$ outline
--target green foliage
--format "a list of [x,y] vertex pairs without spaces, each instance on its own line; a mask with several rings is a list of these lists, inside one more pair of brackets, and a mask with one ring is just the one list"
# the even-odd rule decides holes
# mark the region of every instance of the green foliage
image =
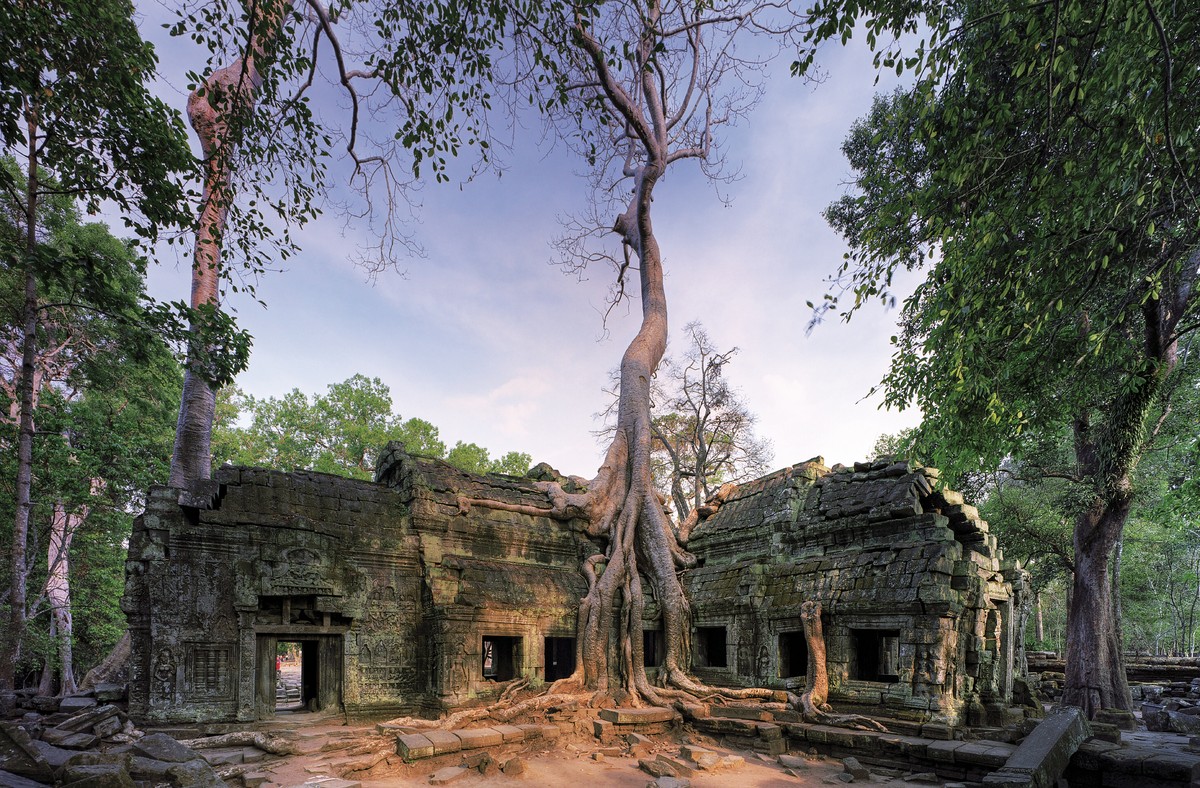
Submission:
[[[101,224],[80,225],[69,211],[53,222],[54,231],[44,238],[41,248],[54,258],[71,264],[44,267],[39,289],[42,294],[38,323],[38,370],[41,375],[34,452],[30,546],[30,632],[23,649],[25,670],[36,670],[53,645],[45,635],[48,611],[39,593],[45,581],[50,516],[56,502],[69,512],[88,512],[73,538],[70,559],[76,668],[85,670],[104,656],[126,628],[119,604],[124,582],[124,551],[134,512],[140,510],[145,489],[165,481],[180,388],[180,372],[167,346],[148,327],[142,311],[144,260],[135,255],[130,245],[112,237]],[[13,481],[16,476],[15,423],[0,418],[0,516],[13,517]],[[0,336],[11,351],[20,332],[21,308],[5,292],[0,298]],[[0,384],[0,413],[11,414],[15,366],[8,364]],[[0,281],[15,274],[11,269],[0,269]],[[8,531],[0,540],[8,548],[12,534]],[[6,584],[9,580],[7,564],[0,571]]]
[[[154,238],[163,226],[187,226],[191,221],[183,180],[194,171],[195,162],[188,149],[181,117],[150,92],[145,83],[157,66],[152,47],[140,39],[128,0],[51,0],[47,2],[4,3],[0,10],[0,153],[26,159],[35,148],[39,167],[56,180],[58,193],[78,196],[90,212],[109,200],[124,211],[127,227],[143,237]],[[9,170],[0,171],[0,189],[11,192],[22,187]],[[28,120],[36,118],[33,140]]]
[[[921,408],[926,417],[927,436],[953,431],[957,440],[941,447],[936,461],[958,471],[997,463],[1006,454],[1023,451],[1027,431],[1051,431],[1088,413],[1106,428],[1114,458],[1139,442],[1138,427],[1119,426],[1106,412],[1115,402],[1132,401],[1147,383],[1158,384],[1161,363],[1143,348],[1141,325],[1148,319],[1176,321],[1181,330],[1194,320],[1197,300],[1191,286],[1199,247],[1197,138],[1192,132],[1200,124],[1200,74],[1186,65],[1194,54],[1200,13],[1193,4],[1156,11],[1152,5],[1129,0],[1097,6],[1083,2],[1050,5],[1006,5],[871,3],[880,13],[870,25],[896,28],[903,14],[925,12],[929,30],[906,58],[891,60],[914,72],[918,82],[910,91],[880,98],[843,146],[856,172],[857,190],[828,209],[827,217],[849,240],[851,252],[818,313],[840,310],[845,317],[872,300],[892,301],[891,279],[899,267],[930,266],[928,278],[905,303],[891,371],[882,384],[888,406]],[[1175,341],[1170,324],[1161,341]]]
[[[255,398],[232,388],[220,392],[213,442],[214,461],[291,470],[312,470],[363,479],[372,479],[378,451],[393,439],[402,442],[410,453],[444,459],[452,464],[473,473],[502,472],[521,476],[530,466],[530,457],[513,451],[493,461],[485,448],[459,441],[448,454],[437,427],[420,418],[401,419],[393,414],[390,389],[378,379],[355,375],[342,382],[329,385],[327,394],[307,395],[295,388],[281,398]],[[242,415],[250,421],[244,428],[236,424]]]

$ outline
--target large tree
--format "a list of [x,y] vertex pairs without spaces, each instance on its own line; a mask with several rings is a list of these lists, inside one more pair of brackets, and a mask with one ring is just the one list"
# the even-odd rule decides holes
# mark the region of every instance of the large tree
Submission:
[[184,223],[180,174],[190,171],[192,161],[184,143],[178,117],[150,93],[144,82],[156,65],[152,49],[141,40],[132,19],[132,6],[127,0],[4,3],[0,12],[0,156],[19,162],[18,168],[0,167],[0,251],[5,267],[21,274],[20,366],[16,373],[17,447],[16,508],[10,554],[9,622],[0,659],[0,689],[12,688],[14,662],[25,628],[26,545],[33,505],[31,496],[39,322],[44,306],[39,296],[39,281],[73,265],[87,271],[88,261],[55,244],[53,235],[60,217],[73,210],[72,199],[80,199],[92,210],[105,202],[116,205],[136,232],[151,239],[160,226]]
[[[254,290],[256,278],[276,259],[285,259],[297,250],[289,231],[319,213],[318,200],[329,197],[326,163],[339,149],[347,165],[349,191],[325,203],[344,207],[350,217],[377,232],[378,245],[357,256],[372,275],[394,264],[397,253],[416,248],[401,220],[406,192],[424,169],[439,181],[448,180],[448,162],[463,149],[473,148],[486,164],[490,151],[487,129],[489,54],[509,16],[521,4],[497,0],[427,3],[328,3],[321,0],[268,0],[237,2],[198,0],[186,3],[171,33],[190,36],[210,53],[206,67],[196,74],[186,109],[203,151],[203,189],[195,227],[190,301],[185,310],[193,329],[169,482],[180,487],[211,474],[211,434],[218,390],[238,369],[213,366],[230,349],[245,353],[247,337],[232,331],[230,318],[220,310],[223,288]],[[308,103],[318,72],[325,74],[341,93],[345,112],[318,113]],[[348,31],[352,45],[343,45],[338,29]],[[386,118],[392,121],[388,133],[378,133]],[[221,347],[221,337],[235,340],[232,348]]]
[[[690,162],[712,176],[720,172],[721,157],[717,145],[722,128],[748,111],[758,97],[762,68],[779,47],[797,43],[804,21],[796,8],[773,2],[694,3],[653,0],[646,2],[550,2],[521,21],[517,29],[516,72],[543,74],[542,107],[593,170],[597,210],[571,225],[565,249],[571,266],[606,259],[616,264],[615,296],[623,297],[634,273],[642,321],[621,359],[615,431],[595,478],[542,483],[557,518],[581,518],[599,548],[583,565],[590,585],[579,609],[577,663],[571,682],[596,691],[661,703],[683,694],[708,691],[690,675],[690,610],[678,572],[694,563],[663,506],[654,484],[651,382],[665,352],[668,327],[662,256],[651,215],[657,187],[670,168]],[[659,686],[651,686],[644,669],[642,627],[644,597],[652,594],[661,611],[665,650]],[[620,254],[607,254],[586,243],[614,234],[620,239]],[[765,696],[767,690],[723,690],[743,696]],[[479,501],[497,508],[524,508]],[[528,506],[531,514],[546,514],[545,510]]]
[[877,101],[870,115],[857,125],[844,146],[855,172],[855,191],[829,209],[828,216],[852,246],[825,306],[849,314],[871,299],[891,300],[891,277],[898,268],[927,268],[927,278],[905,302],[892,367],[883,384],[888,405],[923,409],[925,435],[939,437],[938,463],[962,470],[996,464],[1008,454],[1021,459],[1030,447],[1026,436],[1069,431],[1073,448],[1068,467],[1053,469],[1084,487],[1073,516],[1074,587],[1069,614],[1065,701],[1093,713],[1103,707],[1130,708],[1109,570],[1133,501],[1133,477],[1155,425],[1147,419],[1175,373],[1179,341],[1197,327],[1196,275],[1200,259],[1200,174],[1194,129],[1200,124],[1200,72],[1195,68],[1200,7],[1122,0],[1105,3],[1004,4],[900,2],[824,3],[816,10],[848,35],[855,18],[868,11],[872,45],[899,33],[899,42],[880,48],[880,63],[916,72],[914,88]]

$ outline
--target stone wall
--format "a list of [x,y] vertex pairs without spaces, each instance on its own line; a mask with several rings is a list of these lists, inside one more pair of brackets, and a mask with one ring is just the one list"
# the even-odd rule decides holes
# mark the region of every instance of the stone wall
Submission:
[[[440,461],[411,457],[396,443],[382,452],[375,483],[324,475],[226,467],[190,491],[154,488],[131,537],[124,604],[132,635],[130,715],[145,722],[250,721],[274,714],[276,646],[296,642],[303,652],[302,699],[313,708],[342,708],[354,715],[434,713],[497,694],[504,680],[520,676],[537,683],[568,675],[574,665],[576,613],[585,588],[580,561],[597,550],[579,523],[470,505],[472,499],[499,500],[548,513],[550,505],[531,479],[467,474]],[[1008,709],[1019,642],[1022,572],[1005,566],[985,522],[953,492],[935,490],[936,472],[895,462],[830,469],[813,460],[743,485],[694,531],[689,547],[701,562],[683,577],[693,603],[694,672],[711,683],[803,688],[806,652],[799,615],[800,603],[813,598],[824,605],[833,704],[937,723],[1000,721]],[[653,662],[657,607],[646,600],[647,653]]]
[[132,633],[130,712],[136,719],[153,722],[254,720],[273,715],[276,644],[298,642],[305,656],[304,701],[315,708],[343,707],[352,714],[433,712],[492,692],[497,680],[484,676],[483,651],[487,643],[508,649],[504,668],[536,680],[545,674],[544,637],[574,637],[574,612],[585,584],[578,572],[578,542],[571,528],[549,519],[476,508],[468,517],[459,512],[458,497],[483,495],[527,502],[545,501],[528,480],[471,477],[439,461],[414,459],[397,449],[388,452],[380,466],[380,484],[315,473],[285,473],[249,468],[222,468],[198,491],[153,488],[130,541],[124,607]]
[[725,629],[725,666],[696,668],[701,677],[717,683],[772,686],[800,691],[806,682],[800,603],[811,598],[823,604],[831,703],[839,709],[879,710],[892,717],[953,723],[1001,723],[1009,714],[1014,676],[1023,670],[1021,643],[1024,573],[1004,563],[994,537],[975,509],[950,490],[936,490],[937,471],[900,463],[883,462],[828,469],[818,459],[780,471],[742,487],[693,533],[689,547],[704,565],[685,574],[698,632]]

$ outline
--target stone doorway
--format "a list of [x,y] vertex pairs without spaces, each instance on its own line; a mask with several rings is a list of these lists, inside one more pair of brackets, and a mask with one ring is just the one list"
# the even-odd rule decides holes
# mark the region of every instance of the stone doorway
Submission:
[[[317,635],[261,634],[257,636],[255,681],[256,699],[256,714],[258,719],[271,719],[278,713],[332,710],[339,709],[342,701],[343,670],[342,665],[343,635]],[[293,646],[288,650],[298,656],[299,666],[289,663],[285,668],[280,655],[280,645]],[[288,674],[294,671],[297,675],[281,675],[281,670]]]

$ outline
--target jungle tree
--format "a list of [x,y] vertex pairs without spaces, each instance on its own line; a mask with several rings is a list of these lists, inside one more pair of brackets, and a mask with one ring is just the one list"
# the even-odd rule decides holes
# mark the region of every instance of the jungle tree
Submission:
[[[152,49],[142,41],[132,20],[133,7],[125,0],[93,2],[58,1],[5,3],[0,10],[0,154],[6,161],[0,171],[0,256],[6,269],[19,274],[22,299],[18,338],[21,352],[19,369],[15,371],[17,416],[15,512],[9,564],[8,619],[0,661],[0,689],[13,687],[13,673],[26,625],[27,540],[33,507],[31,495],[35,431],[36,366],[43,304],[39,296],[39,281],[73,266],[87,271],[87,257],[54,242],[53,234],[78,199],[91,211],[106,202],[116,206],[139,235],[152,240],[161,227],[186,223],[181,178],[192,166],[177,115],[151,95],[144,81],[156,66]],[[103,285],[102,279],[90,278],[89,286]]]
[[[616,269],[615,299],[625,296],[634,272],[643,319],[621,360],[615,431],[595,478],[540,482],[551,502],[550,516],[585,520],[587,534],[601,546],[583,565],[589,586],[579,610],[577,664],[570,682],[595,690],[662,703],[682,694],[708,690],[690,676],[689,607],[677,570],[695,564],[665,510],[654,485],[651,382],[665,351],[668,326],[662,255],[651,218],[655,189],[670,168],[691,161],[712,177],[720,174],[719,135],[723,127],[746,114],[758,99],[762,69],[780,46],[798,45],[805,28],[805,18],[788,4],[747,2],[694,3],[653,0],[649,2],[586,2],[550,4],[517,25],[514,72],[540,74],[542,107],[593,170],[597,210],[570,225],[563,246],[569,266],[610,260]],[[642,616],[645,595],[652,593],[661,610],[665,652],[659,675],[662,686],[651,686],[643,666]],[[621,254],[605,253],[588,244],[612,233],[619,239]],[[545,509],[474,500],[470,503],[546,515]],[[767,690],[721,690],[730,695],[765,696]]]
[[[470,147],[487,163],[490,148],[487,129],[489,54],[506,19],[523,3],[488,0],[447,3],[327,3],[322,0],[268,0],[241,2],[199,0],[185,5],[171,33],[192,38],[210,54],[205,69],[191,75],[194,84],[186,109],[203,151],[203,194],[197,213],[188,314],[193,329],[169,482],[178,487],[211,474],[211,434],[218,388],[237,371],[222,359],[245,359],[249,340],[220,309],[222,288],[254,290],[254,281],[276,258],[284,260],[297,250],[289,232],[318,214],[317,200],[328,197],[327,162],[338,149],[346,163],[352,199],[329,201],[377,232],[378,245],[357,258],[374,275],[394,264],[397,254],[417,248],[400,220],[408,187],[424,171],[445,182],[448,160]],[[319,73],[338,86],[346,111],[320,116],[308,103]],[[392,124],[386,134],[365,131],[369,121]],[[350,32],[354,46],[344,46],[338,29]]]
[[855,191],[829,209],[828,218],[852,246],[823,308],[851,313],[868,301],[891,298],[890,279],[898,267],[927,268],[928,276],[904,306],[892,367],[883,384],[887,405],[922,407],[925,437],[941,437],[938,464],[953,471],[997,465],[1004,456],[1026,457],[1027,435],[1071,434],[1070,463],[1054,471],[1084,489],[1072,515],[1075,574],[1068,623],[1066,702],[1093,714],[1102,707],[1130,708],[1109,570],[1134,498],[1133,475],[1158,423],[1149,417],[1176,371],[1179,342],[1197,327],[1200,215],[1195,128],[1200,124],[1200,76],[1195,33],[1200,17],[1196,5],[1123,0],[1105,3],[1004,4],[899,2],[823,3],[815,10],[830,19],[821,32],[844,31],[864,15],[872,45],[906,33],[913,38],[879,46],[879,64],[916,73],[913,89],[880,99],[844,144],[855,174]]

